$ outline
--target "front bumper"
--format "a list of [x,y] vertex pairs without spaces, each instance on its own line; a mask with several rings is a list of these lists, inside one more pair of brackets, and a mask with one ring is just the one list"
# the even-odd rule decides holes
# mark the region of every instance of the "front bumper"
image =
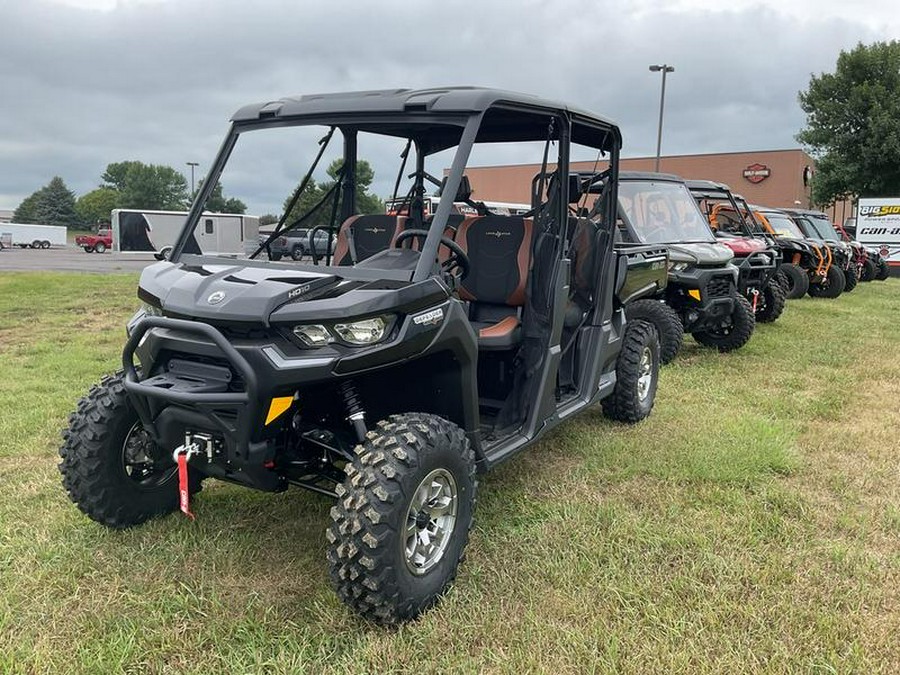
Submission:
[[734,310],[735,294],[739,277],[739,269],[731,264],[725,267],[709,268],[694,268],[676,273],[670,273],[667,296],[667,301],[679,314],[685,331],[690,332],[719,326],[723,319],[731,315]]

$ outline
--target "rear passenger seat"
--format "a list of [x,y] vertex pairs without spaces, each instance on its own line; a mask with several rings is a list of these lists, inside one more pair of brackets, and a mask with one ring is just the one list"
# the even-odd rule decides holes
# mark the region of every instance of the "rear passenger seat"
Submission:
[[456,241],[467,254],[470,262],[470,272],[460,285],[460,297],[471,302],[469,315],[471,323],[477,334],[480,349],[493,350],[511,349],[521,341],[521,309],[525,303],[525,290],[530,268],[533,221],[519,216],[503,216],[490,215],[469,218],[463,221],[456,234]]
[[[337,237],[332,265],[349,266],[362,261],[380,252],[392,247],[397,237],[403,230],[407,220],[407,216],[383,215],[357,215],[349,218],[341,225]],[[350,243],[351,233],[357,260],[352,259]]]

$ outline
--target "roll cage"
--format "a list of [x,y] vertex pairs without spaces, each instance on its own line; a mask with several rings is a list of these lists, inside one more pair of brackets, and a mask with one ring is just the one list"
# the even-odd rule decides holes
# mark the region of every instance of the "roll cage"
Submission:
[[[205,204],[218,181],[241,134],[289,126],[322,126],[329,129],[308,172],[300,182],[294,197],[302,191],[337,129],[343,137],[342,164],[334,186],[322,203],[333,195],[328,234],[335,235],[340,223],[356,214],[356,193],[357,133],[365,132],[408,140],[400,170],[402,174],[410,148],[416,149],[409,211],[414,227],[428,230],[413,271],[341,268],[340,275],[349,278],[382,278],[417,282],[438,274],[437,260],[440,241],[453,210],[453,200],[442,199],[429,223],[420,205],[430,178],[423,166],[428,155],[455,147],[456,151],[441,190],[445,194],[458,194],[464,181],[464,171],[473,146],[478,143],[541,141],[545,143],[542,173],[549,187],[550,163],[564,176],[568,168],[571,141],[606,153],[615,174],[621,141],[619,129],[609,121],[559,103],[517,93],[471,87],[426,90],[393,90],[293,97],[242,107],[232,118],[231,126],[191,207],[181,233],[172,250],[170,261],[215,262],[212,256],[197,256],[186,251]],[[535,210],[538,219],[556,224],[557,233],[563,240],[560,251],[566,251],[566,222],[569,182],[554,181],[553,190]],[[308,212],[290,224],[282,217],[268,238],[268,242],[295,229],[306,226]],[[333,273],[330,250],[323,265],[292,265],[290,269]],[[558,147],[558,158],[548,158],[551,144]],[[614,209],[615,199],[611,199],[608,208]],[[266,247],[264,242],[252,257]]]

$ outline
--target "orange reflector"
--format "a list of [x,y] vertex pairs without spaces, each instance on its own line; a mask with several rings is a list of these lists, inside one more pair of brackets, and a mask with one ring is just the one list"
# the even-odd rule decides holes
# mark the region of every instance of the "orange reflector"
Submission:
[[699,301],[701,300],[701,296],[700,291],[699,289],[691,289],[687,291],[689,296],[694,298]]
[[269,424],[290,408],[293,401],[293,396],[287,396],[285,397],[277,397],[272,399],[266,420],[265,425]]

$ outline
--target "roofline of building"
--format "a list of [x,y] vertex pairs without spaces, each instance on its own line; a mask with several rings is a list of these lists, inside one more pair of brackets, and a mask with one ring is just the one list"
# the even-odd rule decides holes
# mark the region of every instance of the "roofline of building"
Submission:
[[[696,157],[708,157],[755,154],[790,153],[800,152],[809,156],[803,148],[785,148],[781,149],[757,150],[702,153],[668,155],[661,155],[660,160],[674,159]],[[485,169],[492,168],[505,168],[535,166],[540,166],[540,163],[533,163],[529,162],[524,164],[519,163],[511,164],[495,164],[466,167],[469,168]],[[634,157],[620,156],[620,161],[644,160],[655,161],[656,157],[654,154],[650,156],[640,156]],[[582,164],[595,162],[593,160],[588,159],[586,160],[570,160],[570,164]],[[608,161],[605,157],[598,160],[602,163]],[[547,163],[555,166],[555,163]]]

